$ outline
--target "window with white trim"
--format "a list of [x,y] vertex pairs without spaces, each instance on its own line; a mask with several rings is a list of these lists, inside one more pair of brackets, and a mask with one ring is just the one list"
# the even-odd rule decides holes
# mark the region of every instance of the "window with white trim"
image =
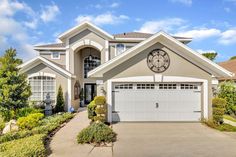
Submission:
[[145,83],[141,84],[137,84],[137,89],[154,89],[155,88],[155,84]]
[[116,56],[119,55],[125,51],[125,45],[120,43],[116,45]]
[[117,84],[116,86],[115,84],[115,89],[133,89],[133,84]]
[[101,63],[101,61],[99,57],[95,56],[89,56],[85,58],[84,61],[84,78],[87,78],[87,73],[92,70],[99,66]]
[[180,87],[182,89],[198,89],[198,85],[192,84],[181,84]]
[[60,52],[54,51],[52,52],[51,53],[51,58],[54,59],[60,59]]
[[34,76],[29,78],[29,83],[31,87],[31,90],[32,94],[30,98],[28,98],[32,101],[41,101],[45,100],[47,93],[49,93],[50,97],[50,99],[55,101],[55,78],[47,76]]
[[159,89],[177,89],[177,84],[171,84],[167,83],[169,84],[159,84]]

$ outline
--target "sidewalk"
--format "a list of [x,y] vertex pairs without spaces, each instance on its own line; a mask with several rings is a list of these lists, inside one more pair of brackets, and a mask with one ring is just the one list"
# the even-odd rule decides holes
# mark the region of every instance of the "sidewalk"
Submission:
[[84,145],[79,145],[77,142],[76,138],[78,134],[81,130],[89,125],[89,120],[87,117],[87,110],[83,110],[76,114],[76,115],[73,119],[57,132],[52,139],[50,146],[52,153],[49,157],[93,157],[97,156],[102,157],[111,157],[112,155],[112,147],[94,147],[91,145],[86,144]]

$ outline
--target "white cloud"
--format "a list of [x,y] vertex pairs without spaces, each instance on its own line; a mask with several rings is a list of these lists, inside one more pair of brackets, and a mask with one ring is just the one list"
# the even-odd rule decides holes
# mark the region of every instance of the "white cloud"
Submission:
[[120,4],[116,2],[114,2],[109,6],[112,8],[116,8],[120,6]]
[[177,25],[178,27],[185,23],[185,20],[184,20],[180,18],[167,18],[169,19],[159,20],[148,21],[143,24],[140,29],[134,31],[149,33],[155,33],[161,30],[167,31],[171,31],[175,29],[176,29]]
[[224,45],[236,44],[236,29],[231,29],[227,30],[221,33],[221,38],[220,36],[219,43],[220,43]]
[[171,2],[175,3],[179,3],[189,6],[193,5],[192,4],[192,0],[170,0]]
[[217,29],[213,28],[205,28],[201,29],[196,29],[185,31],[179,32],[174,34],[177,36],[180,36],[189,37],[200,40],[203,39],[215,36],[219,36],[221,35],[221,31]]
[[196,50],[196,51],[202,54],[203,53],[216,53],[216,51],[214,50],[205,50],[200,49]]
[[96,15],[79,15],[75,20],[78,24],[85,21],[89,21],[92,22],[97,25],[111,25],[118,24],[124,22],[124,21],[129,19],[129,17],[125,15],[118,15],[118,16],[108,12],[109,13],[106,13],[98,15],[94,16]]
[[54,4],[50,5],[44,6],[42,11],[40,17],[44,22],[49,22],[55,20],[56,16],[60,13],[60,9],[59,8],[56,4]]

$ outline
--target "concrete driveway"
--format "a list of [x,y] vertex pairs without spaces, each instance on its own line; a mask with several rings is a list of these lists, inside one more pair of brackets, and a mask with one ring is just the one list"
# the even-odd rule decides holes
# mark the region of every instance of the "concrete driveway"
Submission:
[[236,136],[230,136],[227,134],[214,130],[203,125],[199,123],[118,123],[113,125],[114,131],[118,133],[118,141],[114,143],[113,150],[113,156],[118,157],[236,157]]

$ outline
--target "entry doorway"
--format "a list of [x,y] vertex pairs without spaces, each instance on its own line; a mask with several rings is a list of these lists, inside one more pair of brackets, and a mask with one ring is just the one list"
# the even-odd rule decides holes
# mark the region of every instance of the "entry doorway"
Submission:
[[97,93],[96,88],[97,90],[96,84],[94,83],[88,83],[84,84],[84,90],[85,88],[84,93],[84,98],[85,96],[84,100],[84,104],[87,105],[93,100]]

